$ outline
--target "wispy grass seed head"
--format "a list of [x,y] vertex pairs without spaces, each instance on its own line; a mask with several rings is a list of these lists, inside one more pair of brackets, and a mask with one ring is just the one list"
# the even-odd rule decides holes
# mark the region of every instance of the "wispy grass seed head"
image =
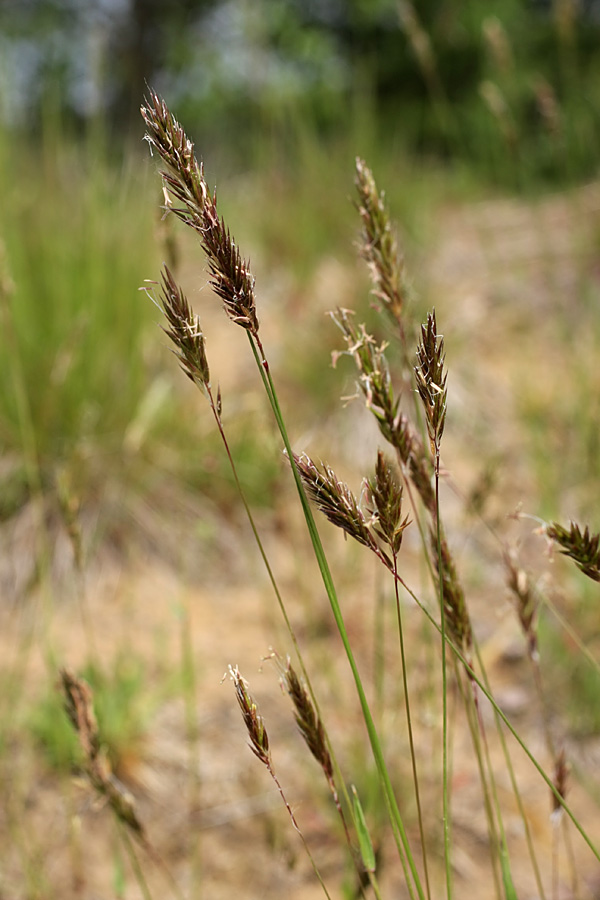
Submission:
[[600,583],[600,534],[590,533],[588,525],[583,532],[577,523],[571,523],[569,531],[558,523],[554,522],[546,527],[546,532],[549,538],[559,544],[562,553],[573,559],[580,570],[592,580]]
[[[564,747],[556,757],[553,778],[553,783],[556,790],[563,801],[566,798],[570,768],[567,762]],[[552,816],[554,821],[559,820],[562,816],[564,809],[558,797],[553,792],[552,797]]]
[[410,522],[408,516],[402,519],[402,498],[403,490],[383,453],[379,450],[377,460],[375,475],[366,484],[366,492],[368,508],[373,518],[372,526],[377,536],[389,546],[394,556],[398,554],[402,541],[404,531]]
[[430,535],[431,546],[438,582],[442,578],[443,612],[447,629],[459,650],[463,653],[468,655],[472,647],[472,628],[463,589],[460,583],[453,558],[446,540],[442,538],[440,542],[441,553],[438,555],[438,538],[437,531],[433,528]]
[[[168,168],[161,173],[166,195],[166,208],[197,233],[208,260],[212,288],[222,300],[228,316],[237,324],[256,336],[259,326],[256,310],[254,287],[255,280],[223,220],[218,214],[216,191],[211,193],[205,180],[203,164],[196,159],[193,144],[161,98],[152,90],[140,112],[148,129],[145,138],[151,148],[157,152]],[[174,206],[171,196],[178,205]]]
[[518,618],[527,641],[528,651],[532,659],[537,660],[538,656],[538,644],[536,623],[538,611],[538,604],[527,573],[518,565],[515,552],[505,552],[504,559],[507,575],[507,583],[513,597]]
[[445,355],[443,337],[438,335],[436,322],[435,309],[427,317],[426,323],[421,326],[421,342],[417,349],[417,364],[415,371],[417,390],[424,406],[427,428],[432,447],[432,452],[437,458],[445,423],[447,403],[447,390],[446,386],[447,374],[444,370]]
[[138,817],[133,797],[120,781],[112,774],[106,754],[102,750],[97,723],[93,707],[93,695],[90,686],[67,669],[63,669],[60,673],[61,686],[64,699],[64,707],[68,717],[78,737],[83,754],[85,770],[91,785],[99,795],[105,798],[119,821],[124,825],[139,839],[148,844],[144,827]]
[[378,551],[377,544],[369,528],[367,520],[350,488],[338,479],[333,469],[326,464],[322,464],[322,472],[306,454],[293,456],[307,493],[330,522],[363,545],[376,552]]
[[163,269],[161,288],[161,304],[167,323],[163,330],[175,346],[174,352],[185,374],[199,387],[205,392],[210,386],[210,373],[205,350],[205,342],[198,315],[194,314],[182,290],[177,284],[166,264]]
[[[342,332],[348,348],[342,353],[353,357],[358,372],[360,389],[365,397],[367,407],[371,410],[385,439],[392,442],[399,408],[399,399],[395,395],[385,351],[387,345],[383,343],[378,345],[373,337],[367,333],[364,325],[356,326],[351,318],[352,313],[345,309],[339,308],[330,314],[332,319]],[[334,365],[341,354],[337,353],[332,356]]]
[[247,682],[241,675],[238,668],[229,666],[229,669],[236,693],[237,698],[248,735],[250,748],[260,761],[271,771],[272,766],[268,735],[262,718],[258,711],[257,705],[250,693]]
[[405,281],[403,260],[399,252],[396,238],[385,203],[385,193],[379,193],[372,173],[363,160],[357,157],[355,183],[358,195],[357,208],[361,219],[362,227],[359,245],[359,251],[367,263],[373,286],[373,293],[402,328],[401,318],[408,291]]
[[294,714],[297,725],[311,754],[319,764],[328,780],[333,779],[333,766],[330,754],[327,746],[323,724],[315,710],[306,688],[299,678],[288,657],[283,665],[281,661],[279,665],[282,685],[292,701],[295,710]]
[[333,355],[334,366],[341,354],[353,356],[359,376],[359,386],[365,398],[367,407],[374,416],[384,439],[394,447],[403,466],[408,469],[408,473],[428,511],[435,511],[435,496],[432,485],[433,466],[420,437],[408,419],[400,410],[400,398],[396,397],[385,352],[386,343],[378,345],[373,337],[367,333],[364,326],[356,327],[352,320],[350,311],[340,308],[330,314],[332,319],[342,332],[347,345],[347,350]]

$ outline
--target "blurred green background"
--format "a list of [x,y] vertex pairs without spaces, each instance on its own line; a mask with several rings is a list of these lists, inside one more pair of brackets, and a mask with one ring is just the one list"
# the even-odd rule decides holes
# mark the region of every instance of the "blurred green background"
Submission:
[[527,175],[555,181],[585,176],[595,170],[600,92],[600,4],[595,0],[422,0],[415,4],[393,0],[181,0],[166,5],[157,0],[3,0],[0,24],[3,120],[6,128],[39,135],[49,117],[61,116],[61,126],[80,136],[94,118],[104,120],[114,149],[122,149],[127,138],[136,143],[140,133],[137,111],[147,83],[163,93],[205,148],[247,167],[276,149],[284,160],[293,154],[298,131],[313,130],[322,138],[342,135],[424,155],[464,161],[494,179],[517,178],[504,159],[506,149]]

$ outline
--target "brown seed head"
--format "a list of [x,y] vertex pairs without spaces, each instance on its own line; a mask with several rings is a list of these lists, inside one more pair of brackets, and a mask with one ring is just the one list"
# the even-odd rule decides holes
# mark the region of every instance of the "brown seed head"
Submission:
[[300,680],[288,657],[284,665],[280,665],[282,685],[291,698],[295,711],[295,720],[308,748],[313,756],[320,765],[329,781],[333,778],[333,767],[326,741],[324,727],[314,708],[305,686]]
[[361,159],[357,157],[355,183],[358,194],[357,208],[361,219],[362,227],[359,245],[359,251],[367,263],[373,286],[373,293],[402,328],[401,317],[408,290],[404,277],[404,264],[398,249],[396,238],[385,203],[384,193],[379,194],[371,171]]
[[438,336],[436,323],[435,310],[427,315],[427,322],[421,326],[421,342],[417,349],[417,359],[418,363],[415,369],[417,389],[424,406],[427,426],[434,456],[437,456],[445,422],[447,399],[447,392],[446,385],[447,375],[444,371],[444,364],[445,358],[443,337]]
[[382,435],[387,440],[391,442],[399,407],[399,399],[395,397],[388,364],[385,354],[386,344],[377,345],[374,338],[366,332],[364,325],[356,327],[351,318],[351,311],[340,308],[330,314],[332,319],[342,332],[348,348],[344,353],[353,357],[359,376],[359,386],[366,399],[366,404],[375,417]]
[[532,589],[528,575],[519,565],[514,551],[507,551],[504,556],[504,561],[507,573],[507,583],[514,599],[515,608],[522,628],[527,640],[528,652],[533,659],[537,658],[538,648],[536,622],[538,610],[538,602]]
[[[167,201],[165,207],[195,231],[207,256],[212,287],[222,300],[227,314],[237,324],[256,335],[258,331],[258,322],[255,305],[254,280],[247,261],[243,259],[228,229],[218,213],[216,191],[211,193],[206,183],[202,162],[198,162],[194,153],[194,146],[163,100],[151,90],[150,96],[140,111],[148,129],[145,137],[151,148],[157,152],[168,168],[162,174]],[[180,205],[173,205],[172,198]]]
[[100,796],[104,797],[119,820],[147,845],[147,839],[144,828],[137,815],[134,798],[119,780],[112,774],[107,758],[100,745],[98,729],[93,707],[93,695],[90,686],[82,679],[77,677],[67,669],[60,670],[61,685],[64,697],[65,710],[78,736],[85,760],[85,770],[91,785]]
[[588,526],[582,531],[577,523],[571,523],[569,531],[558,523],[554,522],[546,527],[546,532],[549,538],[557,543],[563,548],[561,552],[574,560],[579,569],[592,580],[600,583],[600,534],[591,534]]
[[[555,761],[553,780],[553,784],[563,801],[566,797],[570,767],[566,760],[566,755],[563,747]],[[562,809],[560,802],[554,793],[552,795],[552,804],[553,812],[556,813]]]
[[162,272],[161,300],[163,311],[168,325],[163,329],[175,346],[175,354],[185,374],[199,387],[205,392],[210,386],[210,373],[205,351],[205,343],[198,316],[194,314],[182,290],[177,284],[166,264]]
[[464,654],[469,654],[472,647],[472,629],[463,590],[459,580],[455,564],[446,540],[442,537],[441,544],[441,558],[438,557],[438,542],[436,529],[432,528],[430,538],[438,583],[441,577],[443,588],[443,603],[446,626],[450,635],[460,651]]
[[300,456],[294,455],[294,459],[309,497],[314,501],[330,522],[340,528],[360,543],[377,552],[377,544],[370,531],[365,517],[354,495],[346,484],[339,480],[332,469],[326,464],[322,464],[322,472],[305,453]]
[[372,528],[379,537],[390,546],[395,557],[400,549],[404,531],[410,522],[408,517],[402,518],[402,487],[398,482],[392,469],[380,450],[378,454],[375,475],[366,483],[368,508],[373,518]]
[[229,666],[230,674],[233,681],[237,699],[240,707],[249,738],[249,745],[252,751],[267,768],[271,769],[271,760],[268,737],[263,720],[258,711],[258,707],[249,692],[247,683],[240,673],[238,668]]

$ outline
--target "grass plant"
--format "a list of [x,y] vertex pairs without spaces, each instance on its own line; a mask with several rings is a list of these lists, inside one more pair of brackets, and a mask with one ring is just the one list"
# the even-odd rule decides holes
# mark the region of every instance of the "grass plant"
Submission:
[[[529,842],[532,870],[544,895],[530,830],[513,773],[512,750],[507,749],[503,730],[508,730],[551,791],[554,810],[568,817],[599,862],[599,850],[566,800],[566,767],[564,751],[557,752],[549,741],[555,773],[545,771],[496,702],[472,626],[458,571],[442,521],[440,493],[442,438],[446,421],[448,394],[443,338],[438,332],[435,312],[429,313],[422,329],[412,376],[423,408],[405,413],[392,383],[385,342],[379,343],[363,327],[356,327],[346,309],[334,313],[357,367],[359,386],[385,440],[397,457],[397,473],[379,452],[374,476],[365,481],[364,498],[358,498],[328,464],[317,465],[307,454],[293,453],[271,366],[260,336],[254,276],[217,208],[216,192],[210,191],[191,142],[164,102],[153,92],[141,110],[147,127],[147,140],[164,164],[165,209],[195,231],[207,258],[212,287],[231,321],[244,329],[287,455],[318,566],[354,681],[408,895],[421,898],[454,894],[450,727],[448,699],[454,685],[462,699],[480,779],[488,825],[492,880],[497,896],[513,899],[518,893],[512,870],[503,809],[481,705],[484,697],[490,706]],[[395,591],[400,658],[419,830],[418,855],[410,838],[349,635],[328,562],[308,500],[336,527],[373,553],[391,576]],[[420,798],[420,779],[412,732],[410,687],[404,643],[399,586],[408,593],[440,637],[439,653],[442,732],[439,765],[444,876],[431,870]],[[408,364],[408,335],[415,331],[407,312],[409,297],[404,270],[385,205],[366,164],[357,160],[358,206],[363,225],[362,252],[369,266],[374,292],[385,320],[395,330]],[[235,472],[221,420],[222,400],[220,391],[213,395],[202,330],[170,271],[164,270],[162,302],[169,334],[184,372],[207,397]],[[295,706],[296,721],[312,755],[319,761],[330,784],[334,774],[346,782],[330,754],[331,748],[295,633],[240,485],[240,493],[309,687],[310,697],[288,665],[283,678]],[[402,478],[419,532],[432,586],[415,592],[401,575],[398,556],[410,516],[402,515]],[[272,773],[271,751],[263,721],[236,668],[232,675],[253,751]],[[597,539],[573,525],[570,532],[550,524],[547,531],[590,577],[595,577]],[[346,808],[356,836],[348,840],[359,847],[363,866],[375,893],[379,897],[376,860],[363,809],[357,801]],[[527,584],[508,556],[508,581],[518,602],[518,612],[533,662],[538,654]],[[559,876],[555,867],[551,891],[556,892]],[[334,802],[346,822],[334,787]],[[296,831],[300,828],[284,798]],[[322,884],[311,850],[306,849]]]

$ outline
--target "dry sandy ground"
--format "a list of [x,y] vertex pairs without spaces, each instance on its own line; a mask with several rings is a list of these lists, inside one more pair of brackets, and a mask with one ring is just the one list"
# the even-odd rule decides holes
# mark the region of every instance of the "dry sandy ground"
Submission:
[[[144,667],[149,702],[144,733],[122,758],[118,775],[133,795],[151,841],[187,897],[307,900],[323,896],[273,783],[246,746],[244,730],[226,672],[232,662],[245,674],[266,718],[277,772],[333,897],[342,897],[342,882],[351,888],[352,877],[320,771],[303,748],[271,662],[260,663],[272,646],[286,653],[290,647],[269,586],[242,520],[200,508],[199,513],[213,538],[194,562],[182,547],[180,564],[166,562],[154,548],[101,553],[86,573],[85,585],[3,614],[0,647],[3,675],[18,672],[23,694],[31,699],[45,689],[60,664],[78,670],[92,650],[108,670],[128,654]],[[445,323],[452,405],[447,430],[444,465],[465,496],[484,474],[484,454],[493,453],[510,473],[492,488],[485,513],[505,540],[521,541],[524,560],[541,579],[550,568],[543,543],[529,523],[505,521],[517,504],[536,512],[531,476],[516,440],[515,381],[525,369],[525,354],[542,365],[547,321],[577,291],[582,268],[594,277],[593,228],[600,224],[600,188],[596,186],[571,198],[554,198],[534,207],[503,201],[474,208],[444,210],[437,220],[437,248],[414,277]],[[126,863],[111,817],[81,780],[57,776],[19,736],[19,708],[12,713],[7,691],[2,716],[10,738],[2,763],[4,809],[0,811],[0,900],[28,898],[137,898],[143,896]],[[367,794],[370,764],[349,675],[305,541],[284,490],[274,516],[262,513],[266,542],[308,662],[344,772]],[[518,628],[506,599],[500,546],[484,527],[465,517],[461,500],[449,486],[443,492],[449,534],[468,587],[472,614],[497,698],[536,756],[547,761],[539,711]],[[424,771],[425,818],[438,897],[443,894],[439,791],[434,772],[440,744],[439,695],[429,669],[435,661],[435,642],[424,639],[423,616],[408,603],[405,610],[418,752]],[[454,740],[453,786],[456,896],[494,897],[489,871],[486,824],[469,734],[458,714]],[[360,549],[327,532],[326,539],[352,639],[372,693],[375,598],[384,585]],[[574,895],[564,843],[560,843],[560,883],[555,896],[550,891],[553,845],[549,793],[523,754],[512,746],[512,754],[548,894],[566,900]],[[392,614],[386,615],[385,713],[381,726],[405,807],[410,837],[417,844]],[[339,464],[353,479],[372,456],[378,439],[356,403],[302,436],[318,456],[334,443]],[[539,896],[526,856],[525,838],[498,742],[490,743],[520,900]],[[595,740],[573,743],[557,721],[573,764],[585,774],[573,783],[569,801],[597,843],[600,838],[600,818],[590,796],[598,792],[597,767],[600,751]],[[225,395],[243,395],[251,368],[240,339],[216,313],[210,349]],[[315,318],[351,294],[354,275],[325,259],[310,288]],[[600,897],[600,864],[571,831],[577,865],[577,897]],[[385,898],[407,896],[395,851],[386,838],[382,850],[381,878]],[[284,275],[265,298],[266,343],[276,344],[285,325],[273,312]],[[170,897],[171,885],[142,850],[138,853],[154,898]],[[191,649],[197,682],[184,698],[177,681],[184,647]],[[404,566],[417,586],[421,580],[416,539],[406,538]],[[81,602],[92,625],[92,638],[81,625]],[[155,513],[150,504],[136,511],[141,523]],[[493,717],[484,704],[485,725],[493,732]],[[119,885],[122,865],[127,873],[125,888]]]

